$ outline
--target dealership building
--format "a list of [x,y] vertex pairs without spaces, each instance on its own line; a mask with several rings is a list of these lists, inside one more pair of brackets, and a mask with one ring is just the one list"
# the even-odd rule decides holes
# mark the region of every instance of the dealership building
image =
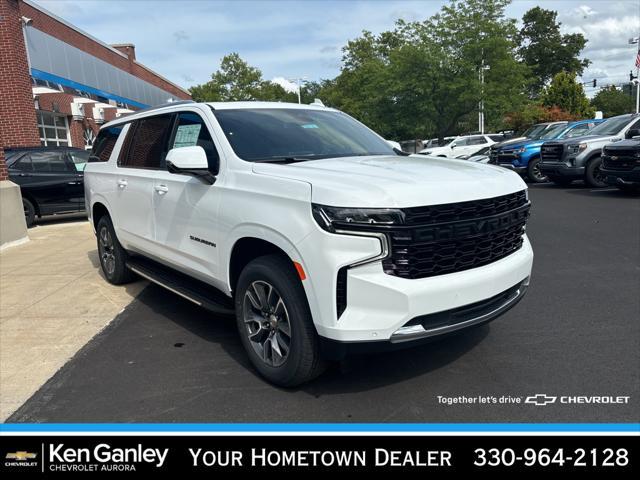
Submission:
[[[8,181],[7,170],[4,160],[4,149],[15,147],[44,146],[70,146],[89,149],[101,124],[144,107],[191,98],[188,92],[137,61],[135,47],[131,44],[108,45],[29,0],[0,0],[0,204],[0,246],[25,237],[23,217],[21,226],[16,225],[16,215],[23,216],[19,188]],[[20,206],[17,214],[15,206],[16,201]]]

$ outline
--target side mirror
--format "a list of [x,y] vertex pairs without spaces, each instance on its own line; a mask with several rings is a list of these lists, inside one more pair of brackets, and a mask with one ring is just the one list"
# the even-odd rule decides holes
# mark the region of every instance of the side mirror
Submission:
[[213,184],[216,178],[209,170],[207,157],[203,148],[199,146],[184,147],[171,149],[166,156],[166,160],[167,168],[170,173],[195,176],[208,183]]
[[450,149],[451,147],[452,149],[456,147],[456,144],[455,143],[451,143],[450,145]]
[[640,129],[635,128],[633,129],[628,130],[625,136],[628,139],[632,139],[640,137]]

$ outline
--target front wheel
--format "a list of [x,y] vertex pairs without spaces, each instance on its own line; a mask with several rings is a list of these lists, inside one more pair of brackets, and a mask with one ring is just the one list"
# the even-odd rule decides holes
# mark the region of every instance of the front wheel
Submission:
[[238,281],[235,298],[236,322],[243,346],[251,362],[261,375],[273,384],[285,387],[296,386],[311,380],[323,371],[324,363],[320,357],[318,337],[315,330],[303,286],[290,259],[279,255],[268,255],[253,260],[243,270]]
[[602,188],[607,186],[605,179],[605,175],[602,173],[601,168],[602,161],[601,157],[597,157],[590,161],[586,168],[585,173],[585,180],[588,185],[593,188]]
[[541,172],[540,165],[540,158],[534,158],[529,160],[527,168],[527,175],[529,180],[534,183],[541,183],[547,181],[547,177]]

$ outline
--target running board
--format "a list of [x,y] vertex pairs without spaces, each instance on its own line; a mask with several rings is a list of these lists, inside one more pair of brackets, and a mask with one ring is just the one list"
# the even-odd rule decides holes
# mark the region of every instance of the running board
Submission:
[[232,300],[214,287],[152,260],[142,257],[132,257],[127,260],[126,264],[129,269],[144,278],[176,294],[213,313],[227,315],[234,315],[234,309]]

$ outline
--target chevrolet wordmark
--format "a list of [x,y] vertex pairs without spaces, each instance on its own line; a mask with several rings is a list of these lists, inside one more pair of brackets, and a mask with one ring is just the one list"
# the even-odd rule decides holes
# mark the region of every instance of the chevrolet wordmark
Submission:
[[235,314],[242,343],[255,368],[271,382],[285,386],[298,385],[320,374],[327,359],[340,358],[352,350],[403,346],[490,321],[520,301],[528,285],[534,255],[524,230],[530,207],[525,183],[513,172],[495,166],[424,156],[410,156],[390,146],[383,138],[344,113],[324,106],[251,102],[201,104],[180,102],[137,112],[102,126],[85,171],[85,193],[89,214],[96,231],[101,265],[108,282],[121,285],[138,274],[213,312]]

